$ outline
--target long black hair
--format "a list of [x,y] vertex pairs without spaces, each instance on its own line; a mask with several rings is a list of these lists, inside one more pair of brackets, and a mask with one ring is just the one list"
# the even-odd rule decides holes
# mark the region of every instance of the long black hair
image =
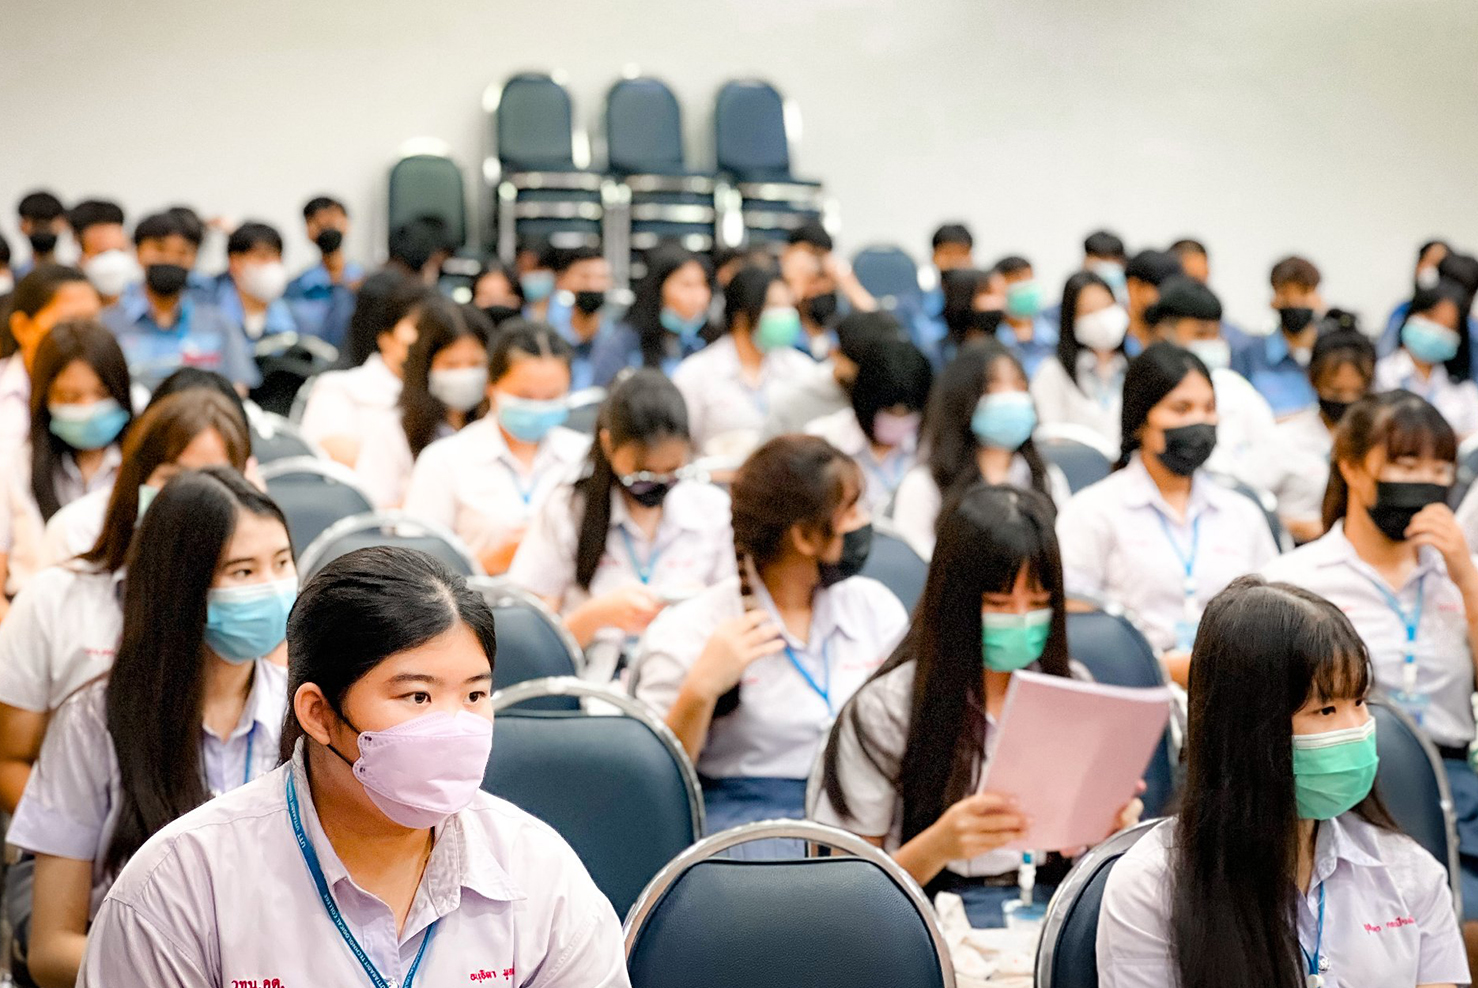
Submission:
[[[1085,348],[1077,339],[1076,328],[1078,299],[1085,288],[1095,284],[1107,291],[1115,306],[1120,304],[1113,290],[1105,280],[1091,271],[1083,270],[1073,274],[1065,281],[1060,311],[1060,330],[1056,357],[1073,385],[1081,390],[1078,380],[1077,362],[1080,354]],[[1116,350],[1120,353],[1125,352],[1122,340]]]
[[[663,286],[674,273],[689,263],[697,263],[707,276],[711,278],[711,269],[706,257],[691,252],[674,244],[664,244],[646,254],[647,271],[642,281],[637,285],[625,322],[638,334],[643,366],[659,368],[668,354],[669,334],[661,322]],[[705,326],[701,333],[706,340],[713,336],[712,328]]]
[[121,445],[133,420],[130,378],[125,358],[114,335],[97,321],[88,320],[58,324],[45,336],[37,348],[32,373],[31,416],[31,490],[43,519],[49,520],[61,507],[55,488],[55,469],[61,458],[74,454],[72,448],[50,431],[51,418],[49,392],[57,377],[74,361],[82,361],[96,373],[108,394],[128,416],[124,428],[113,441]]
[[942,318],[946,326],[948,340],[957,347],[964,345],[971,331],[977,327],[977,311],[974,305],[975,297],[988,287],[990,272],[974,269],[954,269],[943,272],[941,276],[941,288],[943,299]]
[[1444,276],[1433,288],[1417,288],[1410,303],[1408,317],[1429,312],[1445,301],[1451,301],[1458,311],[1455,331],[1459,338],[1459,348],[1455,355],[1444,364],[1445,371],[1451,380],[1461,383],[1470,380],[1472,343],[1470,337],[1468,320],[1473,298],[1465,286]]
[[933,369],[927,358],[915,345],[905,340],[884,338],[869,344],[861,353],[856,377],[850,389],[850,402],[859,426],[870,441],[875,441],[874,420],[878,413],[900,405],[913,412],[922,412],[927,406],[933,381]]
[[208,593],[242,511],[277,520],[286,532],[286,521],[275,503],[233,470],[215,467],[181,474],[166,484],[145,514],[129,550],[123,600],[123,631],[106,692],[107,724],[120,769],[121,797],[117,824],[106,855],[107,870],[117,870],[154,832],[205,801],[200,743],[206,675],[204,634]]
[[910,662],[916,663],[907,742],[900,762],[891,765],[852,701],[842,710],[824,755],[824,783],[828,797],[843,817],[850,815],[849,802],[838,775],[838,733],[843,722],[857,735],[863,755],[895,786],[903,806],[903,842],[917,836],[977,785],[986,737],[986,700],[982,670],[982,595],[1010,592],[1022,568],[1051,595],[1052,620],[1039,668],[1048,675],[1069,676],[1064,583],[1052,503],[1041,493],[978,481],[947,507],[925,586],[907,636],[871,679],[875,680]]
[[1371,451],[1380,446],[1384,450],[1388,461],[1409,457],[1432,458],[1455,464],[1458,447],[1456,434],[1443,415],[1424,399],[1407,391],[1399,390],[1365,396],[1345,412],[1335,432],[1329,478],[1322,509],[1323,526],[1327,530],[1348,513],[1349,489],[1339,464],[1362,465]]
[[381,335],[389,332],[428,296],[427,289],[405,274],[390,268],[368,275],[357,293],[338,367],[344,368],[358,367],[378,351],[378,340]]
[[[437,438],[438,429],[447,422],[448,406],[429,392],[429,381],[434,359],[445,348],[463,338],[474,338],[486,352],[493,332],[491,322],[483,312],[469,305],[459,305],[442,296],[434,295],[426,298],[420,306],[416,322],[418,339],[409,349],[403,371],[403,384],[399,399],[403,429],[413,456],[418,457],[422,450]],[[467,413],[468,422],[476,418],[475,409]]]
[[[1023,381],[1028,380],[1024,370],[1012,352],[996,340],[987,338],[973,341],[961,348],[941,374],[935,386],[924,421],[922,443],[931,475],[944,501],[949,500],[971,484],[982,479],[977,456],[979,441],[971,429],[971,418],[990,381],[1006,366],[1013,368]],[[1029,437],[1018,450],[1030,469],[1032,488],[1051,500],[1047,466]],[[936,526],[942,526],[946,518],[942,512]]]
[[766,306],[766,302],[771,285],[783,280],[778,269],[767,266],[747,266],[735,273],[724,292],[726,321],[722,332],[733,333],[740,324],[745,332],[752,335],[756,330],[761,316]]
[[[1291,740],[1293,715],[1310,700],[1360,699],[1368,692],[1374,678],[1367,649],[1347,617],[1334,604],[1306,590],[1245,575],[1211,599],[1201,619],[1190,666],[1185,788],[1172,852],[1171,943],[1180,985],[1202,988],[1298,988],[1302,982],[1295,924],[1298,829]],[[1373,825],[1395,829],[1374,791],[1353,811]]]
[[288,707],[281,735],[281,760],[290,760],[298,740],[306,736],[293,709],[292,699],[303,684],[315,683],[333,710],[342,716],[343,700],[352,686],[387,658],[437,638],[460,621],[474,633],[492,668],[496,653],[493,612],[482,596],[436,558],[417,550],[394,547],[371,547],[353,551],[330,562],[304,584],[288,621]]
[[1141,431],[1151,411],[1190,374],[1197,373],[1210,382],[1210,372],[1199,358],[1189,351],[1169,342],[1158,342],[1151,345],[1130,362],[1125,375],[1121,413],[1121,455],[1115,466],[1116,470],[1126,466],[1134,452],[1141,448]]
[[639,368],[617,384],[599,411],[596,441],[591,443],[588,473],[574,485],[579,515],[576,561],[576,584],[587,591],[604,554],[609,533],[612,498],[620,495],[620,485],[605,449],[607,442],[612,451],[630,443],[649,447],[669,439],[690,440],[687,410],[682,395],[666,376],[653,368]]

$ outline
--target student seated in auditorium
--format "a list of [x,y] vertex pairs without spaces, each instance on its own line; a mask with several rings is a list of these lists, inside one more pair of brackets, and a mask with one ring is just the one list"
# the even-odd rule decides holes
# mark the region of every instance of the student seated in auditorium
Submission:
[[57,263],[56,252],[61,236],[66,230],[65,206],[57,196],[47,190],[37,190],[24,195],[17,204],[18,229],[27,238],[31,252],[29,260],[18,267],[17,276],[23,277],[38,265]]
[[904,339],[904,329],[894,314],[882,311],[850,313],[839,320],[835,328],[836,344],[828,358],[805,371],[793,379],[777,382],[771,395],[763,429],[765,437],[806,431],[813,423],[851,409],[850,393],[865,352],[877,343]]
[[1056,354],[1059,324],[1042,316],[1043,289],[1029,261],[1022,257],[1013,255],[1000,259],[993,269],[1004,280],[1005,294],[1004,318],[996,330],[996,337],[1016,354],[1030,380],[1041,363]]
[[265,223],[249,221],[239,225],[228,237],[226,246],[228,269],[217,277],[211,299],[226,317],[242,328],[248,340],[255,341],[278,334],[297,332],[298,328],[289,305],[282,297],[288,281],[288,275],[282,260],[283,244],[279,231]]
[[[1053,526],[1054,508],[1043,494],[977,481],[958,496],[941,525],[939,541],[912,629],[893,653],[843,707],[826,743],[820,794],[809,810],[814,820],[851,831],[887,851],[932,896],[943,890],[961,894],[973,927],[1004,927],[1003,903],[1017,896],[1022,853],[1001,848],[1031,835],[1030,823],[1014,810],[1011,793],[980,791],[1014,672],[1024,669],[1049,675],[1087,677],[1086,671],[1070,669],[1062,570]],[[1128,794],[1113,830],[1137,823],[1143,807],[1133,792]],[[1055,859],[1034,894],[1043,905],[1066,869]]]
[[947,327],[943,319],[944,304],[943,278],[947,271],[973,268],[973,255],[974,239],[968,227],[961,223],[948,223],[938,227],[931,240],[931,260],[936,278],[935,283],[923,296],[920,306],[909,327],[910,336],[918,347],[937,364],[942,362],[937,353],[947,334]]
[[1023,367],[1012,353],[994,339],[985,339],[966,344],[942,373],[932,391],[921,442],[922,460],[906,474],[899,486],[891,516],[895,528],[924,560],[933,555],[938,530],[944,519],[940,508],[978,480],[1038,491],[1060,511],[1070,498],[1070,489],[1060,469],[1042,459],[1031,438],[1038,419]]
[[1440,411],[1462,440],[1478,431],[1478,385],[1472,378],[1472,352],[1474,344],[1469,332],[1473,296],[1458,282],[1442,279],[1431,289],[1418,289],[1408,307],[1409,313],[1402,328],[1399,349],[1381,359],[1376,367],[1375,390],[1402,389],[1421,396]]
[[1146,316],[1149,307],[1158,301],[1161,286],[1167,279],[1182,274],[1179,259],[1172,253],[1147,249],[1130,258],[1125,269],[1127,299],[1126,308],[1130,319],[1125,340],[1125,354],[1132,359],[1154,340],[1152,328]]
[[1070,276],[1064,285],[1060,335],[1055,358],[1043,362],[1030,386],[1040,425],[1077,425],[1093,431],[1111,447],[1119,446],[1123,383],[1126,368],[1125,337],[1130,318],[1108,282],[1092,271],[1079,271]]
[[646,254],[647,272],[636,287],[633,300],[622,321],[609,332],[597,336],[591,355],[593,384],[607,388],[622,370],[638,367],[654,367],[671,377],[682,360],[702,348],[719,332],[710,326],[708,316],[712,294],[707,258],[675,245],[663,245]]
[[138,261],[144,269],[144,281],[140,291],[125,293],[117,303],[103,312],[102,320],[119,340],[134,378],[150,388],[181,366],[218,371],[244,390],[258,385],[261,379],[241,326],[233,323],[214,305],[187,290],[187,283],[198,254],[198,246],[177,214],[165,212],[144,217],[135,228],[134,239]]
[[871,311],[877,309],[877,302],[858,280],[849,263],[835,253],[833,239],[819,220],[812,220],[793,230],[788,238],[785,253],[804,251],[813,254],[820,262],[822,278],[834,295],[820,308],[813,308],[811,315],[817,324],[824,324],[830,320],[831,315],[841,311],[840,299],[845,299],[847,307],[854,310]]
[[348,258],[344,243],[349,231],[349,218],[346,206],[337,199],[327,196],[316,196],[303,209],[306,237],[320,253],[319,262],[303,271],[289,282],[283,296],[300,332],[316,336],[336,347],[342,346],[355,305],[355,296],[365,276],[364,268]]
[[608,295],[612,287],[610,265],[598,247],[583,247],[556,251],[554,255],[555,291],[549,302],[548,321],[570,343],[572,350],[572,390],[577,391],[591,387],[594,382],[593,350],[599,334],[613,330],[612,316],[607,307]]
[[137,283],[141,275],[127,236],[124,211],[117,203],[105,200],[86,200],[75,205],[67,214],[68,223],[79,248],[78,264],[98,292],[104,306],[112,305],[124,292]]
[[[1199,240],[1191,238],[1181,238],[1170,245],[1168,251],[1180,262],[1183,274],[1209,287],[1211,273],[1209,267],[1209,252],[1204,243]],[[1244,346],[1250,337],[1245,331],[1223,317],[1220,326],[1221,337],[1226,341],[1234,352]]]
[[525,303],[520,283],[513,269],[496,258],[489,258],[474,278],[472,304],[483,312],[496,328],[510,319],[521,317]]
[[1280,420],[1316,404],[1316,398],[1307,378],[1307,370],[1318,329],[1318,320],[1325,308],[1319,289],[1321,274],[1312,262],[1296,255],[1279,260],[1271,269],[1272,305],[1279,323],[1266,337],[1251,337],[1242,348],[1233,353],[1232,368],[1249,381],[1264,397]]
[[388,242],[387,267],[406,275],[428,287],[436,286],[443,263],[452,256],[456,247],[452,242],[446,224],[438,218],[428,216],[414,219],[391,231]]
[[805,817],[806,779],[836,713],[898,643],[907,628],[907,615],[895,596],[875,580],[858,576],[870,548],[871,527],[861,500],[862,476],[855,462],[818,437],[791,435],[773,439],[754,452],[737,473],[731,489],[734,543],[739,573],[666,610],[647,629],[631,679],[634,695],[659,710],[694,762],[702,779],[710,832],[764,819]]
[[48,264],[32,271],[18,283],[6,303],[8,337],[12,352],[0,360],[0,459],[6,457],[27,440],[31,429],[32,371],[40,344],[53,327],[61,322],[96,318],[100,311],[99,297],[82,272],[74,268]]
[[1001,339],[1001,327],[1005,319],[1006,285],[1005,277],[993,269],[986,271],[960,268],[942,275],[943,317],[947,334],[932,356],[940,367],[952,360],[962,346],[975,340],[988,338]]
[[642,367],[618,383],[602,406],[584,477],[555,491],[536,515],[508,573],[511,580],[541,597],[561,618],[584,652],[587,678],[603,681],[614,675],[622,659],[633,655],[638,640],[664,606],[696,595],[735,574],[729,497],[719,488],[687,475],[692,449],[685,402],[675,386],[656,369]]

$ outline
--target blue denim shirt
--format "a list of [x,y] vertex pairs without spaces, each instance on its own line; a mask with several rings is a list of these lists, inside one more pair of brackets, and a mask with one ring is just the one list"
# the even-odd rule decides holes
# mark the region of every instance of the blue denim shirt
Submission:
[[1283,418],[1315,405],[1317,397],[1308,379],[1307,370],[1292,355],[1282,330],[1276,330],[1267,337],[1250,337],[1242,348],[1233,352],[1231,368],[1247,379],[1268,402],[1277,418]]
[[[228,273],[222,273],[216,280],[213,293],[208,300],[233,324],[244,329],[244,310],[239,291]],[[282,298],[268,304],[262,333],[262,337],[298,331],[298,326],[288,305]]]
[[357,295],[348,285],[358,283],[364,277],[364,269],[359,265],[347,262],[340,283],[334,283],[324,265],[320,263],[304,271],[290,282],[284,294],[284,300],[289,308],[300,332],[316,336],[337,347],[341,347],[345,338]]
[[1032,338],[1024,343],[1018,340],[1012,327],[1004,321],[997,327],[996,338],[1017,356],[1022,364],[1028,379],[1032,378],[1043,361],[1056,355],[1060,329],[1056,322],[1040,313],[1033,319]]
[[261,379],[243,332],[215,307],[187,291],[180,302],[175,324],[167,328],[160,326],[155,319],[145,294],[140,290],[125,295],[101,314],[101,320],[115,335],[125,356],[134,380],[151,389],[180,366],[192,366],[219,372],[235,383],[255,388]]

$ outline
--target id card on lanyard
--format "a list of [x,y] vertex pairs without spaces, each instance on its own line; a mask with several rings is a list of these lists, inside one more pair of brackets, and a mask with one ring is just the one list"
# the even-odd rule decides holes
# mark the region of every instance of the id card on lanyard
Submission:
[[1404,636],[1403,640],[1400,690],[1394,691],[1391,698],[1421,726],[1430,699],[1418,691],[1417,639],[1424,606],[1424,574],[1418,578],[1415,606],[1410,612],[1403,608],[1398,598],[1378,578],[1362,573],[1376,590],[1384,602],[1402,625]]
[[1197,585],[1194,571],[1199,549],[1199,540],[1201,516],[1197,516],[1192,525],[1192,537],[1189,552],[1183,550],[1164,514],[1156,507],[1155,514],[1165,535],[1182,567],[1183,610],[1181,619],[1175,623],[1176,649],[1187,653],[1192,650],[1201,612],[1196,602]]

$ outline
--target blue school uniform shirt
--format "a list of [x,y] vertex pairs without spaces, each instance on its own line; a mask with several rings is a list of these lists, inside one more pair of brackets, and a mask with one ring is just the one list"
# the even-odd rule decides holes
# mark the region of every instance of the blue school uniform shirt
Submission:
[[[228,273],[222,273],[215,281],[213,293],[208,299],[225,317],[244,332],[244,310],[239,291]],[[298,326],[287,303],[282,299],[276,299],[267,306],[261,338],[298,331]]]
[[[591,350],[592,382],[594,386],[608,387],[622,370],[641,367],[643,363],[639,332],[627,323],[621,322],[601,331],[593,340]],[[707,345],[700,335],[680,339],[668,333],[668,341],[677,345],[671,346],[658,367],[669,377],[683,359]]]
[[602,313],[596,333],[589,340],[581,340],[571,326],[572,306],[558,303],[552,299],[548,311],[548,322],[571,346],[574,352],[571,363],[571,390],[576,391],[596,385],[594,359],[598,342],[615,330],[615,325],[608,315]]
[[1307,371],[1292,355],[1282,330],[1276,330],[1266,337],[1249,337],[1246,345],[1232,353],[1232,368],[1249,381],[1268,402],[1277,418],[1283,418],[1315,405],[1317,397],[1308,379]]
[[180,366],[191,366],[219,372],[233,382],[252,387],[260,385],[261,377],[241,329],[197,294],[187,291],[180,301],[176,321],[168,328],[158,325],[142,289],[126,294],[101,314],[100,319],[117,338],[135,381],[152,388]]
[[944,298],[942,289],[936,287],[923,294],[916,309],[906,324],[911,340],[925,355],[938,370],[946,361],[948,329],[943,317]]
[[284,294],[284,300],[289,308],[300,332],[316,336],[336,347],[342,347],[356,300],[356,292],[348,286],[357,283],[364,277],[364,270],[359,264],[347,262],[340,283],[333,282],[325,266],[321,263],[307,269],[289,283]]
[[1003,320],[996,330],[997,339],[1017,356],[1022,364],[1028,379],[1032,378],[1043,361],[1055,356],[1060,332],[1058,324],[1039,313],[1033,320],[1032,338],[1024,343],[1018,340],[1012,327]]

